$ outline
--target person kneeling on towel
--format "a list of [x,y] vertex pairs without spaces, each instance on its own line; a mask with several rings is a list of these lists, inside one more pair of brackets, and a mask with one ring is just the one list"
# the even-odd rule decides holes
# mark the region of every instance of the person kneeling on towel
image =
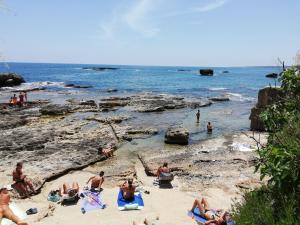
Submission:
[[133,179],[129,178],[131,179],[129,179],[123,183],[123,184],[120,188],[121,191],[124,199],[127,201],[135,200],[134,199],[134,195],[136,187],[133,184]]

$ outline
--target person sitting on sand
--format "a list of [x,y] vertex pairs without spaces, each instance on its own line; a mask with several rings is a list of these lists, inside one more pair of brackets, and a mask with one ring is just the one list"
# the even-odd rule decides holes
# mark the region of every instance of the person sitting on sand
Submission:
[[158,179],[159,177],[162,173],[170,173],[170,169],[168,167],[168,163],[164,162],[163,166],[159,167],[157,171],[157,175]]
[[61,197],[66,198],[71,198],[78,194],[79,190],[79,186],[77,182],[73,182],[72,185],[72,187],[70,186],[66,183],[63,184],[63,189],[60,188],[59,191]]
[[10,196],[8,191],[7,188],[0,188],[0,225],[1,223],[3,218],[5,218],[12,221],[18,225],[28,225],[27,223],[23,221],[14,214],[12,210],[11,210],[9,206],[10,200]]
[[107,157],[108,158],[112,157],[113,155],[113,150],[111,146],[107,147],[109,148],[105,148],[99,147],[98,153],[99,155],[103,155]]
[[123,197],[125,200],[130,201],[134,199],[134,195],[136,187],[133,184],[133,179],[129,178],[131,179],[129,179],[123,183],[123,184],[120,188],[120,189],[122,192]]
[[104,173],[102,170],[99,174],[99,175],[94,176],[89,178],[89,179],[86,184],[88,185],[91,180],[91,185],[90,190],[93,192],[98,192],[102,190],[102,188],[101,187],[104,181]]
[[16,168],[13,172],[12,177],[13,175],[13,181],[15,182],[14,187],[15,187],[17,191],[19,191],[21,195],[26,197],[27,196],[30,194],[36,194],[36,192],[31,182],[27,177],[28,176],[24,175],[22,170],[23,168],[23,164],[22,162],[18,162],[16,166]]
[[209,123],[208,121],[207,128],[207,133],[210,134],[212,133],[213,128],[210,121]]
[[225,222],[229,220],[229,214],[230,213],[226,212],[221,215],[218,215],[218,212],[222,211],[220,210],[216,210],[218,211],[213,210],[209,207],[208,202],[205,198],[202,198],[200,202],[197,198],[194,202],[191,212],[194,212],[195,208],[198,208],[202,217],[206,219],[205,225],[224,225],[228,224]]

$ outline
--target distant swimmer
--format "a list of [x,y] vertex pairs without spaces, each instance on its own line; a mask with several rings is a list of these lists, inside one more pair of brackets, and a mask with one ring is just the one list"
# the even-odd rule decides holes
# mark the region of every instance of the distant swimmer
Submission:
[[208,121],[207,128],[207,133],[210,134],[212,133],[213,128],[210,121],[209,123]]
[[198,110],[196,114],[197,122],[198,124],[200,120],[200,110]]

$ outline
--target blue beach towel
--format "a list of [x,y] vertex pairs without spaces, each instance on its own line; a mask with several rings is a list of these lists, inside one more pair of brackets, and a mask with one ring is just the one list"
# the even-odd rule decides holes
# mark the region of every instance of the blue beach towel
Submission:
[[84,212],[87,212],[99,209],[101,209],[105,208],[105,204],[103,202],[102,198],[101,193],[96,193],[88,191],[86,192],[82,192],[82,193],[84,196],[81,207],[81,209],[84,209]]
[[118,198],[117,202],[119,210],[123,211],[124,210],[139,210],[143,208],[144,206],[144,202],[140,193],[136,193],[133,200],[132,201],[128,201],[124,199],[122,192],[123,191],[119,191]]
[[[192,217],[198,224],[204,224],[207,220],[201,216],[200,210],[197,208],[195,208],[194,212],[188,211],[188,216]],[[235,225],[235,222],[233,221],[229,221],[228,220],[227,225]]]
[[192,217],[198,224],[204,224],[207,220],[201,216],[200,210],[197,208],[195,208],[194,212],[188,211],[188,216]]

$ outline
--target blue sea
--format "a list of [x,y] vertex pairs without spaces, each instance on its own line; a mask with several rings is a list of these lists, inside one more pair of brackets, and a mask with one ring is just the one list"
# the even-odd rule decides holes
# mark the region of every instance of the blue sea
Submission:
[[[208,138],[205,129],[207,121],[211,121],[215,129],[212,137],[245,130],[249,130],[249,117],[251,108],[256,104],[257,94],[260,88],[274,84],[274,80],[265,77],[266,74],[274,72],[279,73],[281,68],[275,67],[211,67],[214,71],[214,76],[210,77],[199,75],[199,69],[204,67],[195,67],[143,66],[109,65],[52,64],[44,63],[0,63],[0,72],[15,72],[23,76],[27,83],[21,86],[28,87],[46,87],[50,94],[46,95],[41,95],[37,92],[29,93],[33,99],[49,98],[55,102],[72,97],[84,99],[100,99],[105,96],[115,96],[134,95],[147,92],[158,94],[169,94],[194,99],[225,95],[229,96],[231,101],[216,103],[209,107],[201,108],[201,124],[195,124],[195,109],[187,109],[173,110],[162,113],[150,113],[139,116],[133,115],[135,119],[131,121],[132,124],[144,126],[154,126],[159,128],[160,132],[156,139],[163,138],[164,131],[168,126],[179,125],[186,127],[191,131],[191,141],[196,142]],[[85,67],[110,67],[119,68],[116,70],[98,71],[83,69]],[[93,87],[88,89],[76,89],[63,87],[65,84],[86,85]],[[118,91],[114,93],[106,93],[107,89],[117,89]],[[7,101],[1,94],[0,97],[0,102]],[[125,113],[122,109],[114,113]],[[65,95],[55,93],[70,93]],[[228,74],[223,72],[228,70]]]

